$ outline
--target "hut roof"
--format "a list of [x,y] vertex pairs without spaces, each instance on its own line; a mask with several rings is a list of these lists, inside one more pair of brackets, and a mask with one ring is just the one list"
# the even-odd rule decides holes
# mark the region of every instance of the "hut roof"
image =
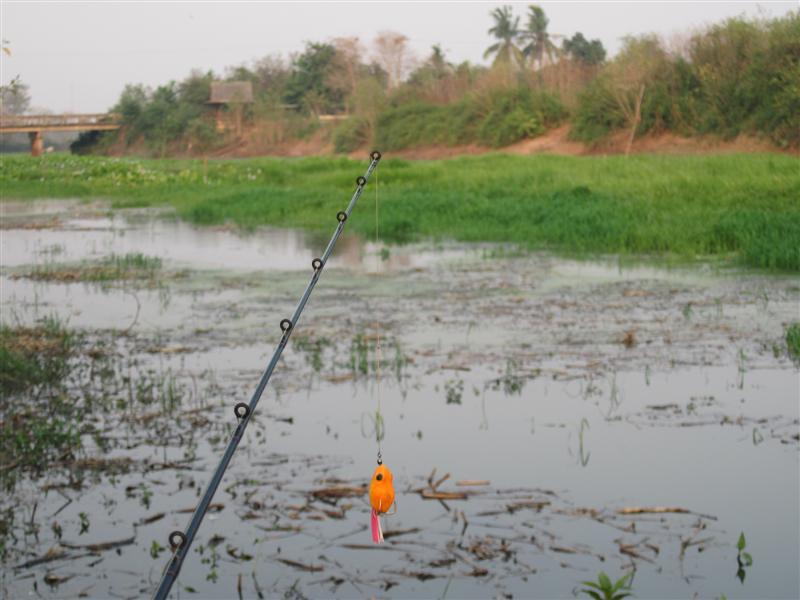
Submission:
[[208,103],[213,104],[248,103],[253,102],[253,94],[252,83],[249,81],[233,81],[229,82],[212,82],[210,98]]

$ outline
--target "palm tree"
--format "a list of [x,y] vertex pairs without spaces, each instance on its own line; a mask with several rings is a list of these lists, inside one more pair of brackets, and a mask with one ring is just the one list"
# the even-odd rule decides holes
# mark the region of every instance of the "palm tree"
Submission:
[[552,59],[553,52],[556,50],[556,46],[551,40],[547,30],[549,20],[541,7],[534,5],[529,5],[529,10],[527,27],[521,36],[529,42],[522,50],[523,55],[528,59],[532,59],[539,68],[543,68],[545,57]]
[[520,33],[519,26],[519,17],[513,17],[511,6],[496,7],[490,14],[495,20],[495,25],[487,31],[494,36],[498,41],[490,46],[484,53],[484,58],[495,55],[493,65],[504,64],[515,66],[522,64],[522,54],[516,43]]

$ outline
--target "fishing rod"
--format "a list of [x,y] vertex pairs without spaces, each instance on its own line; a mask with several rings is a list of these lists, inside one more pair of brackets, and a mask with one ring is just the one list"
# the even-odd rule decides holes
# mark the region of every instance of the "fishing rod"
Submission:
[[357,187],[346,209],[336,214],[338,224],[322,256],[312,260],[313,274],[291,318],[281,320],[280,325],[282,336],[271,358],[249,403],[241,402],[235,405],[234,410],[238,423],[215,472],[193,514],[185,532],[175,530],[169,534],[168,539],[173,553],[164,571],[159,585],[153,597],[154,600],[165,600],[179,573],[185,558],[225,472],[265,389],[281,355],[317,282],[328,259],[332,253],[335,245],[371,174],[376,169],[381,156],[381,152],[373,151],[370,155],[371,162],[364,176],[359,176],[356,180]]

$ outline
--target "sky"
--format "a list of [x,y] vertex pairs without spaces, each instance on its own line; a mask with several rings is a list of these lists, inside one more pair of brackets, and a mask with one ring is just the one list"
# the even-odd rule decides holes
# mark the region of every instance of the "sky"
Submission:
[[[247,64],[266,55],[300,52],[308,41],[326,41],[336,37],[357,36],[367,47],[378,32],[391,30],[405,34],[416,57],[426,58],[433,44],[440,44],[451,62],[485,63],[482,52],[492,43],[490,10],[504,4],[512,5],[524,25],[527,2],[395,2],[376,0],[368,2],[112,2],[49,2],[0,0],[0,33],[13,54],[0,58],[0,79],[4,85],[17,75],[29,86],[33,105],[54,112],[104,112],[114,105],[127,82],[156,86],[186,77],[193,68],[223,73],[227,66]],[[580,30],[589,39],[599,38],[611,54],[619,49],[622,36],[656,33],[671,39],[732,16],[776,17],[798,9],[798,1],[686,2],[672,0],[664,2],[540,2],[550,20],[549,32],[569,36]]]

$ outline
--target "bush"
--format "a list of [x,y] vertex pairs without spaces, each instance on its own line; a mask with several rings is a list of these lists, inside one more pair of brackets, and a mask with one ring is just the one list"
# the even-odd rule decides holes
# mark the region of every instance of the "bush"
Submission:
[[424,145],[442,145],[451,146],[476,142],[490,147],[502,147],[528,137],[534,137],[561,122],[566,117],[566,110],[557,98],[547,93],[533,91],[525,87],[506,89],[496,89],[483,94],[474,94],[448,105],[437,105],[421,101],[414,101],[390,108],[381,115],[377,123],[376,144],[388,151]]
[[336,152],[345,153],[354,151],[365,144],[369,141],[368,128],[367,121],[354,117],[343,121],[335,129],[333,135],[334,148]]
[[630,96],[643,82],[646,86],[637,133],[666,130],[687,134],[707,133],[729,138],[742,134],[767,134],[777,146],[800,147],[800,12],[772,21],[749,21],[739,18],[731,19],[691,38],[687,59],[667,53],[656,38],[648,36],[628,40],[624,49],[581,94],[570,137],[587,142],[595,142],[630,124],[619,99],[631,106]]

